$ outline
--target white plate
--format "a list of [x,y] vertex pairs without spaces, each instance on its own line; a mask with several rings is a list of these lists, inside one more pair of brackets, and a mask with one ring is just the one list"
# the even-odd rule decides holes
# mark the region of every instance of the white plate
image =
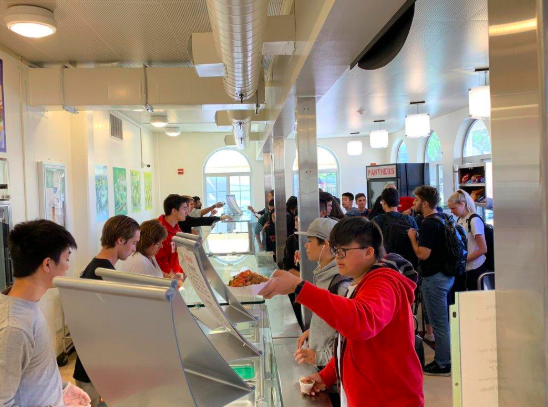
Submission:
[[238,297],[250,297],[257,296],[260,291],[267,285],[269,281],[268,281],[258,284],[254,284],[249,286],[243,287],[228,287],[234,296]]

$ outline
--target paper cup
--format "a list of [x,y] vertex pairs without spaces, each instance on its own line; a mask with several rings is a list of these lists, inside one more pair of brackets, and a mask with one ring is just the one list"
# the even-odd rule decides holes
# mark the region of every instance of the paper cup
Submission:
[[304,383],[302,380],[306,378],[301,378],[299,381],[301,392],[303,394],[307,394],[308,396],[311,392],[315,383],[315,381],[314,380],[310,380],[311,383]]

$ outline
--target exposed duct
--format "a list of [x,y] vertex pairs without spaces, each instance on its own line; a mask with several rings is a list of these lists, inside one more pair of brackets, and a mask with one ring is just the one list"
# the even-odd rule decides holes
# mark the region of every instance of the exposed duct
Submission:
[[228,112],[229,119],[232,121],[234,139],[236,146],[239,150],[245,150],[249,146],[252,120],[251,116],[252,112],[243,110],[232,110]]
[[224,88],[228,95],[235,100],[243,101],[253,97],[257,91],[261,68],[263,40],[267,22],[268,6],[268,0],[207,0],[207,5],[214,37],[216,48],[226,68],[226,76],[224,80]]

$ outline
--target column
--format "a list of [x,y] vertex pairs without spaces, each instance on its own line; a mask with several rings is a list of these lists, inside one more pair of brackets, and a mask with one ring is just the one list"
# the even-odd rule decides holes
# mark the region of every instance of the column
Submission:
[[278,264],[282,264],[285,245],[287,237],[286,204],[285,179],[285,138],[282,121],[278,120],[274,125],[273,134],[273,171],[275,198],[275,205],[276,223],[275,227],[276,235],[276,258]]
[[491,120],[495,219],[495,241],[499,406],[533,406],[547,405],[547,355],[548,247],[547,243],[548,229],[548,167],[546,93],[546,65],[548,61],[545,32],[548,0],[489,0],[489,38],[492,116]]
[[[297,98],[297,126],[296,141],[298,160],[299,195],[298,197],[300,230],[306,231],[313,220],[319,217],[319,199],[317,153],[316,116],[316,102],[314,97],[308,98]],[[313,278],[313,271],[318,264],[308,261],[306,254],[306,250],[304,246],[307,241],[306,237],[300,235],[299,242],[299,247],[301,255],[301,262],[300,266],[301,276],[304,280],[312,282]],[[310,324],[311,312],[305,307],[303,308],[305,326]]]

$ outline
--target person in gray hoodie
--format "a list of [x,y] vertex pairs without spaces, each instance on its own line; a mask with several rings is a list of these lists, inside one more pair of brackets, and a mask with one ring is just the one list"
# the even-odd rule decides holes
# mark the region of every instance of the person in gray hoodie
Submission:
[[[320,288],[327,289],[332,293],[344,296],[351,281],[349,278],[340,275],[335,258],[331,252],[328,240],[332,229],[338,221],[330,218],[318,218],[313,221],[306,232],[296,232],[296,234],[307,236],[308,240],[305,246],[308,259],[317,262],[318,266],[313,272],[313,284]],[[338,333],[314,313],[311,319],[310,328],[302,334],[298,341],[298,348],[294,355],[296,360],[299,364],[306,363],[321,367],[325,366],[333,356],[333,346]],[[306,341],[308,341],[308,348],[304,347]]]

